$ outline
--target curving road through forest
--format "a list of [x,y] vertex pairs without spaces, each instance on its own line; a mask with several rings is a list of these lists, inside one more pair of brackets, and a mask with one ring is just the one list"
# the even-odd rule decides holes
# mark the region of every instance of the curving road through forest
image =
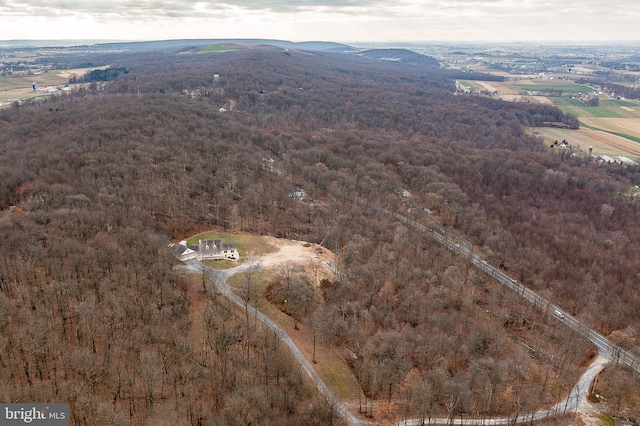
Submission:
[[[368,422],[358,417],[350,411],[344,403],[338,399],[322,380],[314,368],[312,364],[302,353],[288,334],[270,318],[257,309],[255,309],[250,312],[263,324],[275,333],[279,338],[289,349],[304,371],[312,381],[317,389],[321,393],[332,408],[351,425],[368,425]],[[216,270],[205,265],[195,260],[185,262],[189,269],[198,272],[203,272],[211,278],[220,293],[240,307],[246,309],[246,302],[232,291],[227,282],[228,278],[237,273],[246,272],[257,265],[243,264],[235,268],[226,270]]]
[[409,226],[425,234],[429,234],[431,238],[453,252],[468,259],[472,264],[515,292],[523,298],[543,310],[549,312],[558,312],[555,318],[560,321],[568,327],[589,340],[597,346],[601,354],[615,363],[626,365],[640,373],[640,360],[633,354],[614,344],[596,331],[591,329],[566,312],[510,277],[503,272],[489,264],[473,251],[472,246],[451,231],[442,227],[438,224],[428,227],[414,220],[389,210],[379,205],[359,198],[354,198],[357,202],[386,215],[391,216]]
[[[438,425],[499,425],[529,422],[555,416],[564,413],[569,413],[577,411],[586,412],[592,409],[586,400],[590,384],[609,361],[610,352],[604,352],[609,356],[598,356],[576,384],[568,396],[549,409],[541,410],[534,413],[514,417],[461,419],[457,418],[421,418],[404,420],[395,424],[408,426],[429,424]],[[263,324],[275,333],[279,338],[289,349],[303,370],[336,413],[352,425],[366,425],[370,423],[351,412],[343,402],[339,400],[322,380],[311,363],[302,353],[288,334],[272,320],[260,311],[255,308],[249,311]],[[195,260],[184,262],[188,269],[195,272],[204,273],[210,278],[220,293],[240,307],[246,310],[246,302],[232,291],[227,282],[232,275],[260,268],[262,265],[259,261],[243,264],[229,270],[217,270],[207,266]]]

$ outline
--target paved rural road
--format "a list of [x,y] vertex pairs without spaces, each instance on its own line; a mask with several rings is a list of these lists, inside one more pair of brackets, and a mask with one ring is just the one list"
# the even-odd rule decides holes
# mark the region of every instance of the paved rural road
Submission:
[[556,317],[557,320],[588,339],[598,347],[601,354],[613,362],[626,365],[640,373],[640,360],[634,355],[613,343],[596,331],[591,329],[563,310],[530,290],[498,269],[490,265],[474,252],[471,246],[458,238],[452,238],[449,231],[443,232],[441,226],[437,225],[428,227],[416,221],[394,212],[392,212],[376,203],[371,203],[359,198],[354,198],[357,202],[377,211],[390,216],[421,232],[429,234],[434,240],[460,256],[468,258],[471,263],[536,306],[548,312],[560,311],[563,317]]
[[587,399],[588,391],[590,385],[595,378],[604,368],[609,361],[608,359],[602,356],[598,356],[581,377],[568,396],[549,409],[537,411],[533,413],[528,413],[518,417],[488,418],[469,418],[465,419],[455,418],[408,419],[394,424],[398,426],[446,425],[510,425],[518,423],[528,423],[552,417],[566,413],[572,413],[578,411],[583,413],[593,410]]
[[[249,310],[257,319],[274,332],[289,349],[302,368],[312,381],[317,389],[322,394],[333,409],[351,425],[368,425],[368,422],[358,417],[349,410],[344,403],[339,400],[321,379],[311,363],[302,353],[289,336],[284,330],[268,317],[258,310]],[[219,292],[245,310],[245,301],[234,293],[230,288],[227,283],[228,278],[234,274],[247,271],[251,268],[259,268],[259,264],[255,264],[251,265],[247,263],[241,265],[235,268],[226,270],[216,270],[205,265],[195,260],[185,262],[189,269],[200,272],[203,271],[211,278]]]
[[[408,419],[396,424],[399,425],[417,425],[430,424],[439,425],[446,424],[469,425],[498,425],[529,422],[550,417],[560,413],[568,413],[576,411],[581,404],[586,404],[586,398],[589,386],[608,361],[606,357],[598,356],[587,370],[567,397],[551,408],[522,416],[516,419],[512,417],[505,418],[463,419],[456,418]],[[274,332],[289,349],[297,361],[332,408],[351,425],[369,425],[367,421],[358,417],[347,408],[333,393],[320,378],[310,361],[305,357],[286,332],[268,317],[254,308],[251,312],[257,319]],[[232,275],[248,271],[252,268],[259,269],[262,265],[258,262],[252,264],[246,263],[234,268],[226,270],[216,270],[194,260],[184,262],[190,270],[205,273],[211,278],[219,292],[242,308],[245,309],[245,301],[231,290],[227,282]]]

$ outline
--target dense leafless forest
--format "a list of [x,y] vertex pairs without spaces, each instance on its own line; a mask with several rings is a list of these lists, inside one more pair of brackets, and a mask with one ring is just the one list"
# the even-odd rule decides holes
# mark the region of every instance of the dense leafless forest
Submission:
[[[327,424],[340,422],[269,332],[245,326],[241,316],[186,278],[175,274],[167,244],[206,228],[262,234],[320,242],[337,254],[347,278],[323,281],[293,314],[301,322],[313,321],[323,344],[351,350],[349,363],[366,399],[397,404],[395,415],[502,415],[552,404],[568,391],[594,352],[590,345],[492,282],[487,276],[401,223],[356,203],[358,196],[428,224],[430,217],[466,236],[486,259],[626,348],[640,354],[640,297],[638,290],[640,235],[637,204],[620,195],[640,181],[636,167],[602,166],[591,159],[550,151],[525,129],[529,126],[577,126],[576,120],[547,105],[506,103],[490,99],[453,96],[453,77],[437,67],[385,63],[370,58],[317,52],[309,53],[264,46],[214,54],[122,54],[100,59],[123,71],[106,82],[93,81],[74,93],[0,110],[0,400],[70,402],[73,424],[253,424]],[[197,304],[207,322],[200,325],[189,313]],[[301,202],[288,195],[300,187],[311,197]],[[634,408],[621,390],[618,411]],[[285,289],[276,282],[269,289],[273,301]],[[633,388],[632,381],[616,388]]]

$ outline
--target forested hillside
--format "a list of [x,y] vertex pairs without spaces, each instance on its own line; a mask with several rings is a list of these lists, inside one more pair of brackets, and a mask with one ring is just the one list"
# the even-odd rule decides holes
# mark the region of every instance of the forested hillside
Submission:
[[[619,194],[640,181],[636,170],[605,169],[589,159],[550,151],[525,128],[561,122],[574,127],[577,122],[552,106],[506,103],[490,99],[453,96],[453,81],[447,71],[328,53],[309,53],[264,46],[219,54],[120,54],[109,57],[112,68],[128,71],[70,94],[0,110],[0,375],[2,400],[70,401],[73,424],[249,424],[259,411],[264,424],[321,424],[340,422],[288,359],[286,352],[259,330],[248,330],[232,311],[173,271],[168,243],[209,227],[321,242],[337,254],[348,278],[323,282],[298,320],[315,321],[323,344],[351,350],[350,366],[368,400],[396,402],[402,415],[509,414],[551,404],[570,388],[593,350],[586,342],[493,284],[490,279],[405,225],[355,203],[356,196],[427,223],[430,217],[466,235],[485,258],[622,345],[639,354],[640,302],[637,288],[640,241],[638,206]],[[196,305],[208,313],[206,345],[191,313]],[[303,202],[288,195],[300,187],[311,197]]]

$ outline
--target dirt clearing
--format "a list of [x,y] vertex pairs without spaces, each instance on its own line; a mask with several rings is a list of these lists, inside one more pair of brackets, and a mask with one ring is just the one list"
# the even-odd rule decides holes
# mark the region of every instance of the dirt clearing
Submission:
[[[331,279],[334,266],[334,257],[331,252],[316,244],[264,236],[260,238],[274,248],[274,252],[259,257],[261,268],[273,271],[276,275],[287,262],[295,263],[309,274],[315,277],[317,282],[324,278]],[[322,336],[315,336],[315,369],[322,378],[338,397],[350,403],[357,403],[360,391],[360,385],[347,364],[341,349],[325,345]],[[314,362],[314,331],[310,324],[307,320],[299,321],[295,329],[293,318],[280,310],[265,298],[261,297],[258,302],[258,309],[285,330],[308,360]]]

